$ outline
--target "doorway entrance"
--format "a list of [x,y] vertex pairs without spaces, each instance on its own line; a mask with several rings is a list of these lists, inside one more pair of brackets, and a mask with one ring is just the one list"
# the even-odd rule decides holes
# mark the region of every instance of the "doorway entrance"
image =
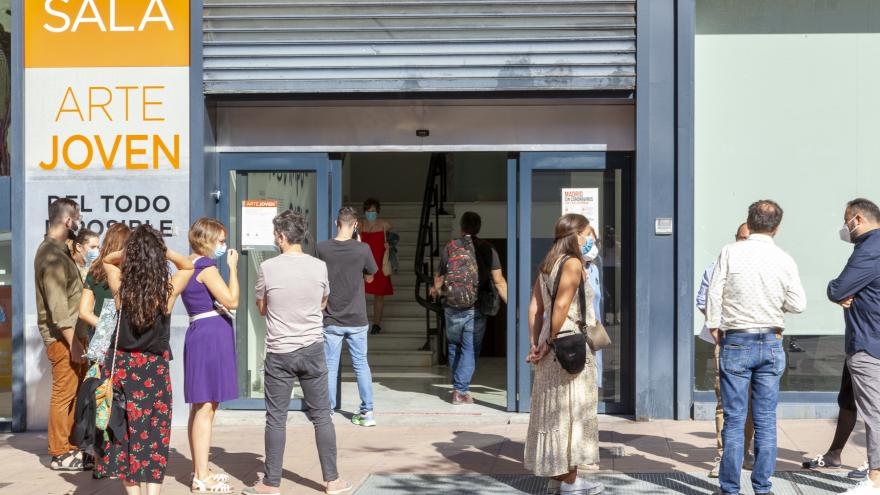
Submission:
[[[427,282],[439,267],[439,250],[459,234],[458,219],[466,211],[476,212],[483,218],[480,237],[490,242],[498,253],[509,288],[509,304],[490,320],[471,390],[479,411],[529,411],[531,370],[524,360],[529,348],[525,323],[535,267],[552,239],[552,224],[562,211],[561,189],[582,188],[595,192],[597,221],[602,259],[602,314],[615,345],[602,353],[600,412],[631,413],[631,321],[632,265],[629,252],[632,198],[631,161],[621,154],[601,152],[553,153],[453,152],[412,152],[290,153],[221,153],[219,218],[230,226],[230,247],[243,248],[239,270],[242,288],[252,288],[260,262],[275,255],[268,246],[247,246],[242,239],[242,209],[245,201],[275,201],[279,210],[290,208],[306,213],[315,243],[336,235],[333,220],[340,206],[351,205],[363,215],[363,202],[372,198],[381,202],[380,216],[389,221],[398,237],[396,271],[391,277],[394,293],[386,297],[382,316],[371,314],[371,322],[379,321],[382,331],[369,337],[369,361],[372,368],[376,413],[465,411],[449,404],[452,387],[446,362],[442,312],[427,301]],[[223,405],[228,408],[262,409],[262,365],[265,325],[256,310],[251,290],[243,290],[236,326],[240,399]],[[344,351],[337,402],[343,411],[355,410],[359,401],[354,374]],[[301,409],[300,391],[294,390],[290,408]],[[368,296],[368,312],[372,313],[372,296]]]

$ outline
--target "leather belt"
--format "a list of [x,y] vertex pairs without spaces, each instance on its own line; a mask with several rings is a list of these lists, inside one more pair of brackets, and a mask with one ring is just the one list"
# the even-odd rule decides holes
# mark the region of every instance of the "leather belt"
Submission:
[[780,333],[781,329],[773,327],[766,327],[762,328],[738,329],[722,330],[723,333],[728,334],[773,334]]

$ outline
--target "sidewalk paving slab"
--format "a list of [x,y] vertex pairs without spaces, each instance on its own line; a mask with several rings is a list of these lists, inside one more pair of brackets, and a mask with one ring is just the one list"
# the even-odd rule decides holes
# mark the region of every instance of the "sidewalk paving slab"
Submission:
[[[457,485],[469,495],[495,494],[500,487],[515,495],[514,487],[523,486],[526,492],[546,481],[532,477],[521,467],[528,422],[521,421],[524,415],[506,415],[508,421],[458,421],[460,417],[412,414],[398,417],[381,416],[378,428],[355,427],[343,415],[336,415],[340,473],[355,484],[359,495],[407,493],[454,493]],[[600,421],[601,472],[585,471],[587,476],[598,476],[607,483],[609,494],[648,493],[709,493],[718,481],[705,478],[715,456],[714,422],[704,421],[662,421],[640,422],[603,416]],[[49,470],[45,431],[0,435],[0,494],[66,495],[122,494],[120,481],[91,479],[91,473],[57,473]],[[215,427],[211,461],[214,469],[230,473],[236,491],[256,480],[256,473],[262,468],[263,434],[262,425],[243,423]],[[314,494],[323,492],[313,430],[297,413],[288,428],[282,487],[285,494]],[[787,420],[779,422],[780,449],[777,467],[778,471],[798,471],[802,458],[824,450],[833,435],[834,423],[826,420]],[[849,482],[842,478],[846,470],[830,474],[807,472],[780,472],[777,494],[794,493],[808,495],[844,492]],[[191,467],[185,429],[173,428],[168,470],[162,494],[187,495]],[[847,469],[862,463],[865,457],[864,431],[860,424],[842,456]],[[429,480],[437,476],[425,491],[376,492],[377,487]]]

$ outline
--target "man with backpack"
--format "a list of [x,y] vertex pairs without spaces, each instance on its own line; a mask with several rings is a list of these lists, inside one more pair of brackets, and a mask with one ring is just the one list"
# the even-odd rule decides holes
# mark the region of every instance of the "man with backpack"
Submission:
[[507,304],[507,283],[502,273],[501,264],[497,251],[488,242],[476,237],[481,227],[481,219],[478,214],[470,211],[463,214],[460,221],[461,237],[449,242],[441,254],[441,260],[431,293],[435,296],[442,293],[444,297],[446,332],[448,344],[448,360],[454,388],[452,398],[453,405],[472,404],[473,399],[468,392],[480,353],[486,326],[486,317],[496,315],[500,306],[499,299]]

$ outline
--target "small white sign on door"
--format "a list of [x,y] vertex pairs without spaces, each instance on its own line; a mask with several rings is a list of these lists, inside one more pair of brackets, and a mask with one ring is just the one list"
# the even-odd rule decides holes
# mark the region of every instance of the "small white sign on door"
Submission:
[[242,250],[261,250],[274,249],[274,234],[273,219],[277,215],[278,205],[277,200],[243,200],[241,214],[241,227],[242,237],[241,242]]
[[597,233],[601,232],[599,222],[599,188],[561,188],[562,202],[562,214],[575,213],[585,216]]

